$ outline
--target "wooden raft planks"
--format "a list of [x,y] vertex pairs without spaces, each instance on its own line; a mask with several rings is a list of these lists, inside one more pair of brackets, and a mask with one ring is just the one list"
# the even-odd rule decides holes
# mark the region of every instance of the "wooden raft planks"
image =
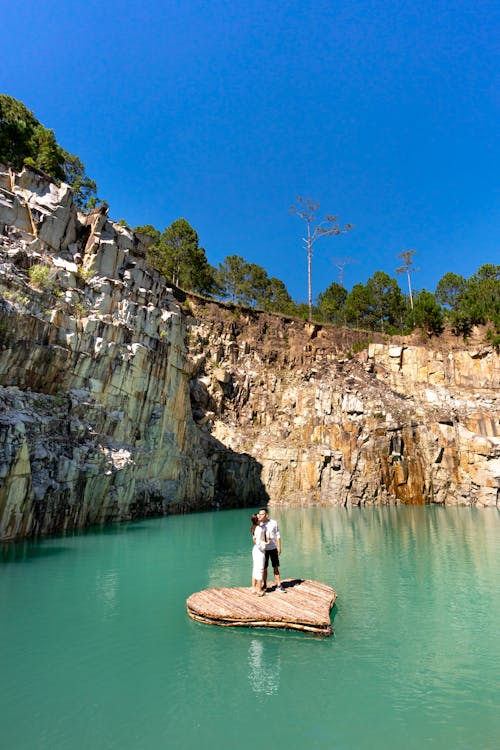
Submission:
[[272,585],[264,597],[255,596],[249,588],[238,587],[228,588],[211,588],[192,594],[186,601],[187,612],[192,619],[211,624],[222,626],[265,627],[290,629],[331,635],[330,612],[335,602],[336,592],[329,586],[317,581],[298,579],[291,579],[281,582],[287,593],[278,593]]

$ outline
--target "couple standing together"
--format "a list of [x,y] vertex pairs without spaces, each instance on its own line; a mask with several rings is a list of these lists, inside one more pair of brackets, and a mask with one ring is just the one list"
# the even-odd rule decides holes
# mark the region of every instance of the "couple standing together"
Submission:
[[278,525],[275,520],[269,518],[267,510],[263,508],[256,514],[252,515],[252,527],[251,531],[254,544],[252,552],[253,563],[252,578],[252,592],[260,596],[265,594],[267,583],[267,570],[270,559],[273,567],[276,591],[285,593],[281,583],[279,571],[279,554],[281,554],[281,540]]

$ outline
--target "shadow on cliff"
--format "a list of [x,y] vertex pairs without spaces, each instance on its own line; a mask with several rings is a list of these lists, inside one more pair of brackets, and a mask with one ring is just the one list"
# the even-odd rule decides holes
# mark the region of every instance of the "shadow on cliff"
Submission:
[[257,460],[247,453],[238,453],[232,450],[204,430],[200,429],[200,440],[213,474],[213,505],[219,509],[266,505],[269,501],[269,496],[261,477],[263,467]]
[[213,483],[213,493],[212,506],[216,508],[225,508],[248,507],[254,505],[266,505],[270,499],[264,484],[261,478],[263,467],[254,457],[245,452],[236,452],[212,435],[213,419],[224,410],[224,402],[232,402],[235,396],[232,383],[219,382],[221,403],[217,401],[209,391],[206,384],[199,378],[200,372],[190,381],[190,396],[192,415],[198,430],[201,446],[208,463],[208,473]]

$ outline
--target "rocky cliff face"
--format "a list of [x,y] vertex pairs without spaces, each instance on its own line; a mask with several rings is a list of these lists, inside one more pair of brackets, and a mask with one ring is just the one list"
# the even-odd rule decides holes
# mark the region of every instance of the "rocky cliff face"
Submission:
[[[139,238],[98,211],[86,216],[77,214],[68,186],[57,187],[38,174],[26,170],[18,176],[4,171],[0,180],[0,538],[13,538],[140,516],[207,508],[225,504],[249,502],[249,492],[265,497],[259,478],[260,469],[252,457],[235,455],[210,435],[201,432],[192,419],[189,387],[192,365],[187,354],[187,335],[182,303],[159,275],[145,265],[145,238]],[[28,269],[47,269],[32,283]],[[234,476],[242,478],[236,493]]]
[[43,175],[24,170],[19,176],[3,170],[0,184],[0,539],[82,527],[88,524],[179,511],[264,503],[329,503],[428,502],[497,505],[500,480],[497,394],[499,357],[489,346],[464,349],[425,346],[403,341],[365,340],[367,335],[317,326],[189,297],[172,288],[145,263],[146,239],[111,221],[99,209],[89,215],[77,214],[69,187],[52,185]]
[[254,313],[234,314],[215,305],[193,305],[191,353],[198,355],[198,376],[192,383],[196,417],[209,420],[213,435],[237,452],[246,451],[262,464],[262,479],[273,503],[371,504],[388,502],[498,505],[500,490],[500,462],[499,415],[496,399],[500,374],[498,356],[488,345],[465,350],[404,342],[367,342],[367,335],[338,330],[284,320],[280,317]]

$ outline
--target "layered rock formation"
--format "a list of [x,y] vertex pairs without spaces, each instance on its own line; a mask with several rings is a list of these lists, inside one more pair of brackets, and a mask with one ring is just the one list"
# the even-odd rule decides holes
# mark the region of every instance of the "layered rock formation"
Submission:
[[500,446],[497,396],[500,372],[498,354],[489,346],[464,349],[400,341],[369,343],[368,335],[288,321],[279,317],[249,312],[236,315],[215,305],[203,304],[203,309],[193,303],[193,350],[200,358],[198,380],[191,384],[196,400],[212,423],[213,435],[237,452],[246,451],[262,464],[262,479],[273,503],[367,504],[397,502],[498,506],[500,491]]
[[146,239],[111,221],[102,211],[77,214],[69,187],[52,185],[44,175],[25,170],[19,176],[3,170],[0,181],[0,539],[78,528],[90,524],[170,512],[271,502],[346,504],[396,502],[497,505],[500,481],[497,391],[499,378],[498,355],[491,347],[459,348],[395,341],[313,325],[208,301],[175,290],[145,264]]
[[[265,498],[259,475],[260,468],[250,456],[238,456],[196,427],[191,414],[189,388],[191,362],[187,355],[185,318],[181,302],[158,274],[147,267],[144,259],[146,238],[140,238],[97,211],[87,216],[77,214],[68,186],[53,186],[43,175],[28,170],[18,175],[3,172],[0,184],[0,476],[0,539],[78,528],[90,524],[163,513],[209,508],[234,501],[249,502],[249,493]],[[242,477],[236,492],[233,477]]]

